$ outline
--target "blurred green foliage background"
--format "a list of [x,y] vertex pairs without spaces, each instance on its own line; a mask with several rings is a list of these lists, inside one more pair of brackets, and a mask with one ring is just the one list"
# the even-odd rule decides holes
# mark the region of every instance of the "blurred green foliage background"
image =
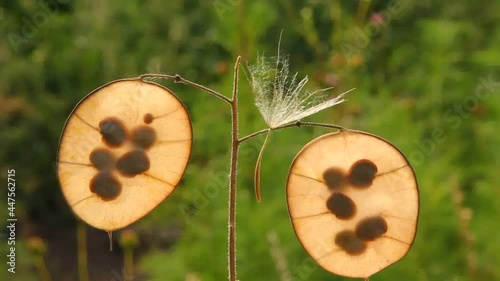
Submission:
[[[0,2],[0,171],[3,186],[7,186],[7,169],[16,169],[17,263],[15,275],[9,274],[3,261],[0,280],[41,280],[49,274],[53,280],[78,280],[76,231],[78,223],[60,192],[54,169],[57,145],[65,120],[77,102],[94,89],[112,80],[148,73],[178,74],[229,95],[232,87],[232,66],[238,54],[251,64],[259,53],[275,57],[280,33],[282,53],[290,54],[292,70],[310,76],[309,90],[335,86],[329,93],[334,95],[356,87],[348,96],[348,101],[308,119],[370,132],[389,140],[403,151],[413,165],[419,180],[421,208],[417,236],[413,247],[403,260],[375,275],[369,280],[500,280],[500,132],[500,2],[496,0],[468,1],[393,0],[389,1],[314,0],[219,0],[119,1],[22,0]],[[190,112],[194,129],[193,153],[186,175],[174,193],[149,215],[128,228],[138,235],[139,247],[134,251],[136,280],[225,280],[227,275],[227,181],[230,136],[229,109],[226,104],[189,87],[161,81],[178,95]],[[296,239],[288,216],[285,197],[285,182],[291,160],[304,144],[329,130],[313,128],[295,128],[274,133],[262,163],[262,203],[257,203],[253,193],[253,169],[263,138],[243,144],[239,166],[237,227],[238,271],[240,280],[349,280],[329,273],[314,264]],[[89,280],[122,280],[122,250],[117,242],[114,252],[109,252],[106,233],[87,227]],[[254,105],[249,84],[242,73],[240,83],[241,133],[246,134],[266,127]],[[2,191],[0,205],[1,222],[7,219],[6,191]],[[8,253],[7,229],[2,227],[2,262]]]

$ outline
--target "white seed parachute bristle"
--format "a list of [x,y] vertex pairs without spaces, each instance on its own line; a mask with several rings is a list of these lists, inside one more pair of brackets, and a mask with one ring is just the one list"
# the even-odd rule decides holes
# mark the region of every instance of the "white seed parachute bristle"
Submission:
[[278,52],[277,58],[266,58],[263,56],[258,56],[256,64],[248,66],[252,87],[255,94],[255,101],[256,105],[264,119],[270,128],[275,128],[296,121],[343,102],[343,98],[349,91],[341,94],[336,97],[327,99],[323,96],[318,96],[318,92],[323,92],[332,88],[329,88],[310,92],[303,90],[308,81],[307,76],[298,82],[297,77],[298,73],[290,74],[289,69],[289,59],[280,57]]

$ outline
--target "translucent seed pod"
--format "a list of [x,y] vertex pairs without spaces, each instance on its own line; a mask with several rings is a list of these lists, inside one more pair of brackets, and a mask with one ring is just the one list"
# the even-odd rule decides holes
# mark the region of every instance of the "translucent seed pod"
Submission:
[[136,79],[114,81],[95,90],[79,102],[67,120],[60,140],[57,164],[57,172],[61,188],[65,198],[75,214],[91,226],[108,231],[112,231],[129,225],[147,214],[172,193],[185,172],[191,151],[192,141],[192,127],[187,111],[182,103],[172,92],[160,85]]
[[419,198],[416,178],[412,168],[404,156],[395,146],[377,136],[357,131],[344,130],[320,136],[309,143],[298,153],[292,164],[287,181],[287,202],[292,224],[299,241],[312,258],[325,269],[335,274],[355,278],[367,278],[401,259],[409,250],[415,238],[419,209]]

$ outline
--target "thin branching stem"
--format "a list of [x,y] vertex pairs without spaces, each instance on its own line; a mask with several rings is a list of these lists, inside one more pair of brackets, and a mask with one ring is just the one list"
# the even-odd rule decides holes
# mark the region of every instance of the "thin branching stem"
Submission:
[[232,127],[231,150],[231,159],[229,181],[229,192],[228,225],[228,253],[229,275],[229,281],[236,281],[236,207],[236,185],[238,153],[240,143],[238,136],[238,71],[241,59],[240,55],[236,61],[234,68],[234,78],[232,99],[230,101],[231,105]]
[[180,75],[176,74],[177,75],[159,74],[144,74],[140,76],[139,75],[138,79],[144,80],[148,78],[156,78],[169,79],[174,80],[175,83],[180,83],[188,85],[206,92],[230,104],[232,103],[231,99],[209,88],[181,77]]
[[228,258],[229,274],[228,279],[231,281],[237,281],[236,260],[236,219],[237,165],[239,148],[241,143],[249,139],[264,133],[269,133],[272,131],[291,127],[312,126],[345,130],[345,128],[336,125],[311,122],[304,122],[298,121],[273,128],[268,128],[248,135],[239,139],[238,127],[239,129],[238,112],[238,78],[239,68],[241,60],[241,56],[239,56],[236,61],[234,68],[234,78],[232,96],[233,97],[229,98],[211,89],[204,86],[183,78],[179,75],[157,74],[143,74],[137,78],[142,80],[158,78],[174,80],[175,83],[182,83],[204,91],[230,104],[231,108],[231,121],[232,125],[231,146],[231,153],[229,179],[228,222]]
[[143,80],[150,78],[172,79],[176,83],[181,83],[202,90],[226,102],[231,105],[232,127],[231,156],[229,180],[228,234],[228,255],[229,277],[229,281],[236,281],[236,208],[236,186],[237,170],[238,152],[240,143],[238,136],[238,72],[241,59],[240,55],[236,61],[234,69],[234,80],[232,98],[229,98],[207,87],[183,78],[179,75],[157,74],[143,74],[137,78]]
[[346,128],[336,125],[324,123],[295,121],[296,122],[279,126],[274,128],[269,129],[264,129],[250,134],[246,136],[239,139],[240,144],[241,143],[247,140],[262,134],[266,133],[270,130],[272,131],[293,127],[310,126],[328,128],[336,129],[341,130],[347,130]]
[[[325,123],[311,122],[307,122],[297,121],[296,124],[297,127],[306,126],[321,127],[325,128],[329,128],[341,130],[347,130],[347,129],[341,126],[336,125],[332,124]],[[278,129],[282,129],[280,128],[275,128]]]

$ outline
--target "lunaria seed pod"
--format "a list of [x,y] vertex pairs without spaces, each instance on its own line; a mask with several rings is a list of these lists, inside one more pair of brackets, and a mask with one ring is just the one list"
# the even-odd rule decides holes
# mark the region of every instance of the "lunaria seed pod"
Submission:
[[160,85],[138,79],[114,81],[95,90],[79,102],[67,120],[60,140],[57,164],[57,172],[61,188],[65,198],[75,214],[91,226],[108,231],[122,228],[136,221],[148,213],[173,192],[185,172],[191,151],[192,141],[192,132],[191,123],[186,109],[182,103],[172,92]]
[[287,182],[287,201],[292,224],[299,241],[312,258],[323,268],[335,274],[355,278],[367,278],[401,259],[409,250],[415,238],[419,208],[419,198],[416,178],[413,170],[406,158],[396,147],[381,138],[364,132],[341,130],[340,132],[323,135],[308,143],[298,154],[292,163]]

